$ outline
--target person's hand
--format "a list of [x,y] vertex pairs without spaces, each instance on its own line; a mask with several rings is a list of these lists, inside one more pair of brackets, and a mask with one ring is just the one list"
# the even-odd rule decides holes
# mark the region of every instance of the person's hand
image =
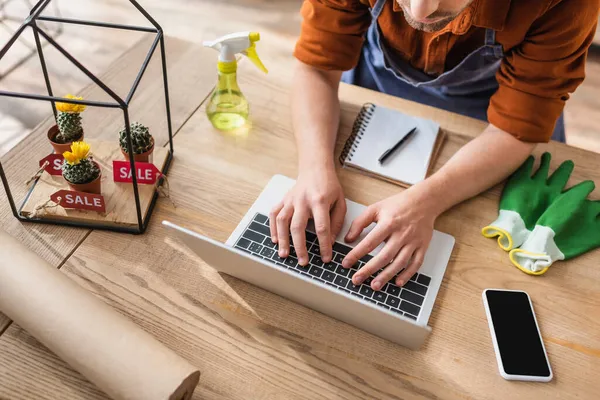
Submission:
[[356,264],[358,260],[373,250],[383,242],[386,242],[382,250],[354,274],[352,280],[355,285],[359,285],[374,273],[385,267],[371,282],[371,288],[377,291],[404,269],[395,279],[395,283],[399,286],[404,285],[421,266],[427,249],[432,237],[434,222],[437,215],[427,207],[427,202],[422,200],[416,186],[370,206],[358,217],[354,220],[345,238],[346,242],[352,242],[358,239],[360,233],[372,223],[377,223],[373,229],[344,259],[342,265],[348,269]]
[[272,209],[269,216],[270,220],[271,240],[279,245],[278,255],[282,258],[289,257],[290,245],[289,236],[291,231],[293,243],[300,265],[307,265],[310,259],[306,246],[306,236],[305,232],[309,218],[313,218],[321,255],[323,262],[330,262],[332,258],[332,244],[342,228],[346,210],[345,198],[334,168],[319,168],[305,169],[299,175],[295,186],[289,191],[281,202]]

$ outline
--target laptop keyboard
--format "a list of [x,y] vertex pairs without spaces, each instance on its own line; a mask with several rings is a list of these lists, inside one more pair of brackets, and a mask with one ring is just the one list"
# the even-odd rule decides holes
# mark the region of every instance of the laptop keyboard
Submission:
[[416,320],[419,314],[426,295],[431,278],[425,274],[417,273],[402,287],[389,282],[379,291],[372,290],[370,286],[372,280],[379,272],[368,278],[361,285],[355,286],[350,279],[372,256],[366,255],[353,267],[348,269],[341,266],[342,259],[353,249],[336,241],[333,246],[332,262],[324,263],[321,259],[318,241],[314,232],[306,231],[307,247],[310,259],[308,266],[302,266],[298,264],[294,246],[290,245],[290,255],[285,259],[278,257],[277,245],[271,241],[268,216],[257,214],[234,246],[239,249],[247,252],[255,256],[272,262],[277,266],[305,276],[370,302],[378,306]]

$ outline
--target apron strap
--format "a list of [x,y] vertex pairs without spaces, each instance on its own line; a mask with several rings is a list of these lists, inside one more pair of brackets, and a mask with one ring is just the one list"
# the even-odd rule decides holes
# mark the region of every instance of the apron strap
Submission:
[[376,22],[380,15],[386,2],[386,0],[377,0],[374,6],[371,10],[371,14],[374,21]]
[[495,30],[488,28],[487,27],[485,34],[485,45],[488,46],[492,46],[496,44],[496,34]]
[[504,58],[504,52],[501,44],[496,43],[496,31],[487,27],[485,34],[485,46],[489,54],[497,58]]

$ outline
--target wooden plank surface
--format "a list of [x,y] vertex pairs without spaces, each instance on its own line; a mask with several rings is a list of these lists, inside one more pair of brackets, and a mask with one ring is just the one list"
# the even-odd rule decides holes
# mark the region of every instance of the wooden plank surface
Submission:
[[[123,183],[115,182],[113,178],[113,160],[125,160],[117,140],[109,141],[88,140],[94,160],[100,165],[102,173],[101,188],[106,207],[106,213],[57,207],[44,208],[36,212],[37,208],[44,206],[50,197],[59,190],[70,190],[68,183],[62,176],[53,176],[44,171],[39,180],[33,187],[21,211],[22,216],[43,219],[47,218],[84,223],[97,223],[111,226],[137,229],[138,223],[136,206],[132,183]],[[156,189],[156,185],[139,184],[138,189],[142,218],[145,219]],[[169,151],[166,147],[157,146],[152,155],[152,162],[161,172],[166,163]]]
[[[404,399],[434,398],[455,399],[594,399],[600,389],[600,321],[594,317],[600,308],[600,271],[597,267],[598,251],[556,265],[543,277],[527,276],[513,267],[494,241],[481,237],[480,228],[496,218],[500,185],[448,211],[437,220],[436,229],[455,235],[457,242],[430,319],[433,333],[421,351],[411,351],[236,279],[215,272],[170,236],[158,223],[165,218],[224,242],[273,174],[296,176],[296,154],[291,128],[289,102],[289,71],[275,67],[265,77],[243,63],[240,69],[240,84],[253,109],[253,129],[246,135],[228,135],[214,131],[201,109],[187,122],[177,136],[175,159],[169,177],[175,207],[162,198],[147,233],[140,237],[93,231],[61,270],[199,367],[203,375],[194,399]],[[549,384],[507,382],[499,376],[480,294],[486,287],[522,289],[531,293],[556,378]],[[0,395],[16,399],[38,398],[103,399],[96,389],[15,325],[0,338]],[[345,86],[341,90],[342,120],[337,146],[338,154],[362,102],[372,102],[434,119],[453,134],[446,142],[436,168],[485,127],[483,123],[366,90]],[[402,188],[346,170],[338,171],[347,198],[367,205],[398,192]],[[553,168],[567,158],[576,162],[572,183],[585,178],[600,181],[600,161],[598,155],[552,142],[536,149],[537,156],[547,149],[553,153]]]
[[[203,50],[197,45],[177,39],[168,38],[166,43],[168,70],[170,75],[171,111],[174,134],[200,105],[214,84],[214,71],[206,68],[193,68],[211,55],[211,50]],[[88,229],[36,224],[23,224],[12,215],[5,191],[0,188],[0,223],[3,229],[26,244],[30,248],[53,265],[58,267],[89,233]],[[37,171],[37,162],[52,151],[46,137],[47,130],[53,123],[53,119],[49,118],[43,122],[29,135],[1,159],[16,203],[21,204],[28,190],[24,183]],[[140,120],[156,134],[155,141],[162,146],[166,143],[167,135],[162,78],[160,71],[160,58],[154,57],[147,70],[134,97],[130,112],[132,121]],[[134,46],[114,63],[100,78],[121,95],[128,91],[149,48],[152,38],[148,37]],[[102,110],[88,107],[83,117],[86,138],[116,140],[123,124],[122,113],[118,110]],[[107,95],[97,86],[91,85],[79,93],[88,99],[107,100]],[[0,313],[0,334],[8,324],[8,319]],[[47,112],[51,112],[50,105]]]

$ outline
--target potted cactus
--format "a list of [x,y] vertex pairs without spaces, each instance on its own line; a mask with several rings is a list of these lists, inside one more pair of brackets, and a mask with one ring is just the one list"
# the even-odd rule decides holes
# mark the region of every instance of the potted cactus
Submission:
[[[81,121],[81,113],[86,109],[85,105],[56,102],[57,116],[57,124],[51,127],[48,132],[48,137],[55,153],[60,154],[70,150],[70,147],[73,142],[83,140],[84,133]],[[64,97],[68,99],[83,100],[83,97],[76,97],[69,94]]]
[[[130,126],[130,130],[133,147],[134,156],[134,160],[138,162],[149,162],[154,149],[154,140],[147,127],[137,122],[133,122]],[[121,150],[126,160],[130,160],[128,149],[126,128],[125,128],[120,131],[120,144]]]
[[101,171],[100,167],[91,157],[89,153],[90,149],[90,145],[85,142],[81,141],[71,143],[71,151],[63,152],[64,162],[62,168],[62,174],[73,191],[101,194]]

